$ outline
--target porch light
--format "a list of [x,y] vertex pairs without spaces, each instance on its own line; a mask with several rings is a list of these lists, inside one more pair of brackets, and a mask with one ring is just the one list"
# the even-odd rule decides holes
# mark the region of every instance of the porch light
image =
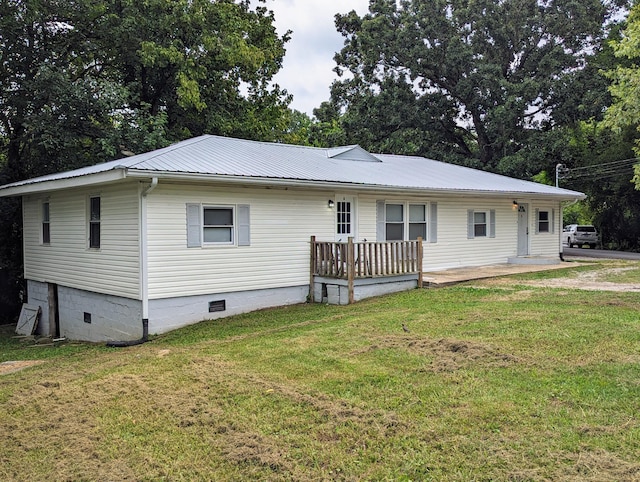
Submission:
[[329,199],[327,205],[328,203],[328,208],[333,208],[334,206],[334,201],[331,199]]
[[518,209],[518,203],[515,199],[512,204],[512,210],[514,210],[514,211]]

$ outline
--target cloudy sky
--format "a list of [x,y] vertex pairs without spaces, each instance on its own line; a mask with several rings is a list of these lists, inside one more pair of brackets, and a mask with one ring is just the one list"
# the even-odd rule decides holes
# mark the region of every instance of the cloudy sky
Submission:
[[275,13],[275,25],[279,35],[283,35],[288,30],[292,30],[291,40],[285,45],[287,51],[284,60],[284,66],[274,80],[294,96],[290,107],[311,115],[313,109],[329,98],[329,88],[336,75],[333,71],[335,64],[332,57],[343,47],[344,39],[335,28],[334,17],[336,13],[345,13],[354,10],[361,15],[367,12],[369,0],[266,0],[266,6]]

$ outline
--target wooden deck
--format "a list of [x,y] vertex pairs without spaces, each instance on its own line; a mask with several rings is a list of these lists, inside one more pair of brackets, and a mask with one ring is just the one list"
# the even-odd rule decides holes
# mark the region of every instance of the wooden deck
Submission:
[[[423,250],[422,237],[412,241],[366,242],[355,242],[350,237],[347,243],[319,241],[312,235],[310,245],[311,249],[310,258],[310,283],[312,287],[316,276],[321,277],[347,280],[349,288],[349,302],[353,303],[353,284],[356,279],[369,278],[379,278],[410,274],[418,274],[418,286],[422,287]],[[313,302],[313,290],[311,290],[311,301]]]

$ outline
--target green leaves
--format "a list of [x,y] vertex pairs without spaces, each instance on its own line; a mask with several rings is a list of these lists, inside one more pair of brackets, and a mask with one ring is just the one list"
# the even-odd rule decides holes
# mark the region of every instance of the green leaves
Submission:
[[[337,82],[332,88],[332,102],[345,110],[345,125],[352,139],[367,139],[366,147],[378,149],[384,146],[388,137],[402,131],[414,140],[415,153],[426,155],[435,151],[438,158],[460,157],[460,161],[468,163],[476,159],[486,168],[494,170],[501,157],[516,154],[526,143],[531,131],[554,125],[554,111],[561,106],[565,113],[572,109],[589,86],[571,80],[580,73],[605,34],[604,24],[614,7],[600,0],[540,2],[536,0],[477,1],[447,0],[418,1],[406,0],[399,5],[392,0],[379,0],[371,3],[369,13],[359,18],[354,12],[337,18],[336,25],[346,39],[344,48],[336,57],[338,73],[349,71],[352,78]],[[404,122],[387,122],[398,113]],[[574,98],[562,86],[570,85]]]

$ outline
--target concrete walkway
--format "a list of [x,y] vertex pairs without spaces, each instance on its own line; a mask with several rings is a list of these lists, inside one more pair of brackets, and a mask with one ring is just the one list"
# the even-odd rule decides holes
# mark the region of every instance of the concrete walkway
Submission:
[[506,263],[502,264],[485,266],[458,268],[440,271],[423,272],[423,281],[424,287],[440,287],[459,283],[472,280],[476,280],[516,274],[560,269],[574,267],[578,264],[570,261],[556,264],[535,265],[533,264],[510,264]]

